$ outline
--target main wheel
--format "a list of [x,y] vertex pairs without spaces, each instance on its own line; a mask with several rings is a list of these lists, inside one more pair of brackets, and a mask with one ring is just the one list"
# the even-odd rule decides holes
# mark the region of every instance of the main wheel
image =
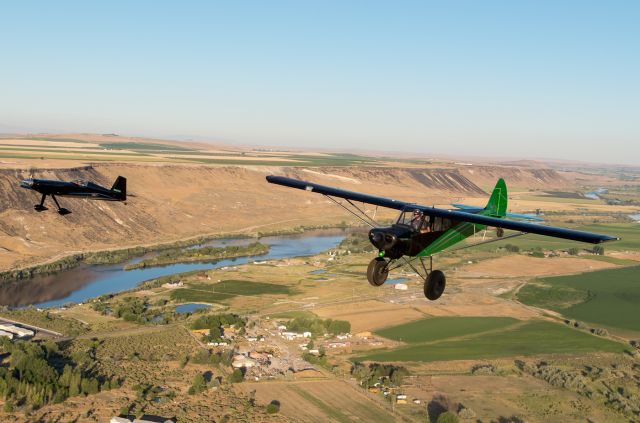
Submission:
[[424,294],[426,298],[433,301],[438,299],[443,293],[445,289],[446,283],[446,278],[443,272],[439,270],[433,270],[428,276],[424,284]]
[[370,262],[367,271],[367,278],[369,282],[372,286],[381,286],[387,280],[388,274],[387,264],[386,260],[380,257],[377,257]]

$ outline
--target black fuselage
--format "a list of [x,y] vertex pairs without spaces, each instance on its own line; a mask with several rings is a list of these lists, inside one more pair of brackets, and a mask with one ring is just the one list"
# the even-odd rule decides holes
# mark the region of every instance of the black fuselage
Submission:
[[76,182],[69,182],[56,180],[34,179],[25,179],[20,184],[21,187],[33,190],[45,195],[49,195],[73,197],[78,197],[92,199],[111,201],[124,201],[122,194],[103,187],[94,183],[88,181]]
[[119,176],[116,180],[111,189],[109,189],[89,181],[81,180],[77,180],[69,182],[57,180],[35,179],[31,178],[21,181],[20,186],[37,192],[41,194],[41,199],[40,203],[35,205],[34,209],[40,212],[48,209],[43,205],[47,196],[51,196],[57,207],[60,214],[67,214],[71,211],[60,206],[56,198],[57,196],[64,197],[72,197],[108,201],[126,201],[127,196],[126,189],[126,178]]

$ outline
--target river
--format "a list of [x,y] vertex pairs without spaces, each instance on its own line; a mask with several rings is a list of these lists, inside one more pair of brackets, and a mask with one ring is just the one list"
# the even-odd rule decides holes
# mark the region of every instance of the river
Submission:
[[[0,305],[15,307],[32,305],[39,308],[59,307],[67,303],[79,303],[101,295],[119,292],[134,288],[142,282],[163,276],[191,271],[213,269],[233,265],[241,265],[249,262],[305,256],[311,256],[335,247],[341,242],[349,231],[337,229],[308,231],[303,234],[263,237],[259,241],[270,246],[269,253],[259,256],[238,258],[206,262],[183,263],[125,271],[123,266],[139,261],[140,257],[134,258],[123,263],[104,265],[84,265],[51,275],[37,276],[31,279],[18,281],[0,287]],[[223,247],[229,245],[245,245],[256,240],[255,238],[229,238],[210,241],[202,246]]]

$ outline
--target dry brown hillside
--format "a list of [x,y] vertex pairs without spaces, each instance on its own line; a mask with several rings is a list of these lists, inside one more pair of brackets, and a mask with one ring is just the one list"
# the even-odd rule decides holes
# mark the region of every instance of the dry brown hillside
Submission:
[[[107,163],[73,168],[32,170],[0,169],[0,268],[21,267],[81,251],[106,249],[163,242],[203,235],[244,231],[252,233],[312,224],[322,224],[352,221],[350,216],[321,196],[267,184],[264,177],[269,174],[279,174],[359,191],[428,204],[443,204],[463,198],[486,198],[487,194],[477,184],[496,179],[501,173],[500,168],[478,167],[470,174],[467,169],[415,169],[368,167],[326,167],[210,166],[206,165]],[[128,177],[128,204],[61,198],[62,204],[74,213],[61,217],[52,209],[38,214],[32,208],[39,198],[36,193],[19,187],[19,181],[32,175],[37,178],[70,180],[76,178],[86,178],[108,187],[119,174]],[[557,173],[550,178],[561,178]]]

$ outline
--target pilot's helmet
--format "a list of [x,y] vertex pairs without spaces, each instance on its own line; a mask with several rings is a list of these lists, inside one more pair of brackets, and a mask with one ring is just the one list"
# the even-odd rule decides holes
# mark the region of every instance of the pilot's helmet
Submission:
[[422,215],[422,211],[418,209],[416,209],[415,211],[414,209],[413,215],[417,217],[418,216]]

